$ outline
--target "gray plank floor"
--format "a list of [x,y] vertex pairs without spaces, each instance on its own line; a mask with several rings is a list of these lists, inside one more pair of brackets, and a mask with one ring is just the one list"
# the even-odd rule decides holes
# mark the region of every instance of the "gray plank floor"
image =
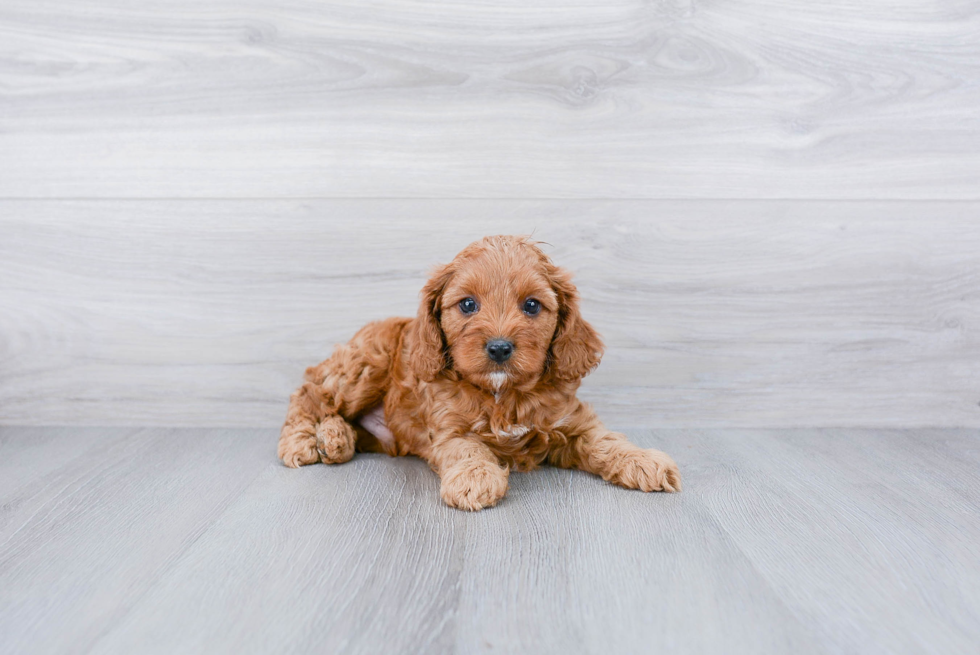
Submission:
[[980,641],[980,433],[974,429],[898,430],[625,430],[640,444],[661,447],[675,456],[685,474],[685,491],[677,495],[648,495],[620,490],[583,473],[552,469],[513,476],[510,494],[498,508],[472,515],[441,506],[436,478],[421,461],[363,454],[347,465],[288,470],[274,459],[274,430],[4,427],[0,429],[0,653],[248,652],[865,653],[971,653]]

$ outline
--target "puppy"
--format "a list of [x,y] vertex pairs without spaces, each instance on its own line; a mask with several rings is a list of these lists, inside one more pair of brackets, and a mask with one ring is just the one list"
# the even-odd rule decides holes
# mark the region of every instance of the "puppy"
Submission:
[[449,506],[474,511],[495,505],[507,492],[509,470],[528,471],[544,463],[587,471],[623,487],[648,491],[680,491],[679,468],[665,452],[637,448],[624,435],[606,430],[590,406],[575,398],[581,379],[598,365],[604,347],[597,332],[580,316],[577,291],[568,272],[556,266],[533,242],[524,237],[492,236],[469,245],[451,263],[437,269],[422,290],[420,307],[416,318],[392,318],[367,325],[323,363],[306,370],[305,383],[292,395],[277,452],[287,466],[347,462],[357,450],[422,457],[441,478],[441,497]]

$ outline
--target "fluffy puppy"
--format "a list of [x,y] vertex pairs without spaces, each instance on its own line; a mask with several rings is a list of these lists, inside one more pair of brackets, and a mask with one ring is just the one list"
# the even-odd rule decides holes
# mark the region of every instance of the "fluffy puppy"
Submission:
[[423,289],[416,318],[392,318],[366,325],[327,360],[306,370],[305,383],[292,395],[277,454],[287,466],[348,462],[357,450],[419,456],[441,477],[441,498],[452,507],[475,511],[495,504],[506,494],[510,469],[528,471],[544,463],[587,471],[623,487],[648,491],[680,491],[679,468],[665,452],[637,448],[621,434],[606,430],[590,406],[575,398],[581,379],[598,365],[604,348],[598,334],[579,314],[578,295],[569,273],[558,267],[528,238],[496,235],[470,244],[449,264],[437,269]]

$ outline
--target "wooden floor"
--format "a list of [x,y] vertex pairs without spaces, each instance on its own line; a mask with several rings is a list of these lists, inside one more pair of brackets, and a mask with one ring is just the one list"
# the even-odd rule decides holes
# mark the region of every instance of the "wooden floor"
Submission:
[[361,454],[350,464],[289,470],[275,461],[273,430],[0,427],[0,653],[452,652],[541,653],[973,653],[980,638],[980,431],[974,430],[626,430],[637,442],[672,452],[685,475],[685,491],[674,496],[623,491],[584,473],[553,469],[514,475],[508,497],[497,508],[474,514],[452,510],[439,503],[437,479],[420,460]]

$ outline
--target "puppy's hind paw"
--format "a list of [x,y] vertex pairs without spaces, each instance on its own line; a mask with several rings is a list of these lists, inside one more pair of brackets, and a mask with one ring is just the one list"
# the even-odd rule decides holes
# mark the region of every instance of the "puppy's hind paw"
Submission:
[[320,460],[328,464],[344,463],[352,459],[355,453],[356,433],[352,426],[339,416],[329,416],[316,425],[316,451]]
[[278,456],[287,467],[295,468],[320,462],[320,455],[317,451],[315,440],[311,437],[307,437],[302,439],[294,439],[290,440],[284,439],[280,441],[278,449]]

